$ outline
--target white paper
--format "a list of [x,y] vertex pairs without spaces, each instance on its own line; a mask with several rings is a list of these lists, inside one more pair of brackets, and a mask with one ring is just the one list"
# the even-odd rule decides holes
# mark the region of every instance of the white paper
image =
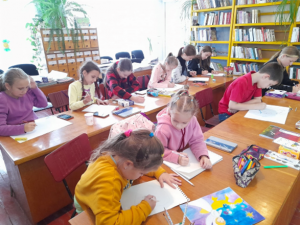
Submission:
[[172,88],[157,88],[155,89],[162,90],[171,91],[175,91],[183,88],[184,86],[185,85],[175,84],[176,85]]
[[206,81],[204,82],[209,81],[209,78],[203,78],[195,77],[192,77],[188,78],[188,81]]
[[283,124],[285,124],[286,119],[289,112],[289,108],[288,107],[284,107],[272,105],[267,105],[265,110],[249,110],[245,116],[245,118],[247,118],[265,121],[278,123]]
[[[45,134],[72,124],[71,122],[60,119],[55,116],[48,116],[50,117],[46,117],[35,120],[35,122],[37,125],[33,131],[23,134],[15,136],[11,136],[12,139],[19,137],[26,137],[28,141],[29,140],[41,136]],[[23,141],[17,141],[20,143],[25,142]]]
[[174,189],[168,185],[169,184],[164,183],[164,188],[161,188],[159,182],[156,180],[152,180],[152,181],[132,186],[124,191],[120,200],[123,210],[128,210],[132,206],[138,205],[147,195],[152,195],[156,197],[157,202],[155,207],[152,211],[150,215],[153,215],[164,211],[164,207],[168,210],[176,206],[184,203],[188,201],[186,197],[179,188]]
[[203,76],[209,76],[213,75],[215,77],[221,77],[226,75],[223,73],[214,74],[210,73],[208,73],[205,75]]
[[273,94],[278,94],[282,95],[286,93],[288,91],[280,90],[274,90],[269,92]]
[[[164,161],[164,164],[175,170],[177,172],[189,179],[190,179],[199,174],[205,170],[201,167],[199,162],[196,158],[192,152],[190,148],[187,149],[183,151],[184,153],[188,154],[189,160],[189,164],[186,166],[182,166],[178,164],[175,164],[170,162]],[[212,164],[213,165],[217,163],[223,159],[222,156],[208,150],[208,154]]]
[[118,106],[112,105],[101,105],[93,104],[88,107],[85,109],[81,111],[84,112],[92,112],[92,113],[96,112],[100,112],[100,114],[107,114],[105,113],[109,114]]
[[52,70],[48,75],[49,80],[50,78],[56,81],[58,79],[62,79],[67,77],[68,75],[69,74],[64,72]]

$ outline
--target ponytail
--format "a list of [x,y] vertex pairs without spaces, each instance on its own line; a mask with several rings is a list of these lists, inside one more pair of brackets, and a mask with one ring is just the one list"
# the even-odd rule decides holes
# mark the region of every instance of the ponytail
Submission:
[[178,61],[176,57],[170,52],[166,58],[164,62],[165,63],[167,63],[169,65],[173,65],[177,67],[178,65]]
[[181,55],[184,53],[188,56],[194,56],[196,55],[196,51],[195,46],[191,45],[187,45],[187,46],[180,48],[179,53],[178,51],[178,55],[177,57],[183,56]]
[[177,57],[181,57],[181,56],[183,53],[184,46],[183,48],[182,46],[179,50]]

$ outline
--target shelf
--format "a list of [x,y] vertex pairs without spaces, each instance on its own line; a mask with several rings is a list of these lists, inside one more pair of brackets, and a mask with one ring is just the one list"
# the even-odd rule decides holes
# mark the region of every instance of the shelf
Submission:
[[268,61],[270,59],[262,59],[258,60],[254,59],[250,59],[236,58],[231,58],[232,61],[242,61],[253,62],[257,62],[264,63]]
[[292,65],[300,66],[300,62],[294,62]]
[[282,44],[286,45],[289,43],[287,42],[254,42],[238,41],[233,41],[233,44],[255,44],[270,45],[282,45]]
[[280,24],[278,23],[273,22],[269,23],[256,23],[240,24],[234,24],[235,27],[246,26],[277,26],[290,25],[290,23],[284,23]]
[[228,41],[191,41],[191,43],[208,43],[223,44],[227,44],[230,42]]
[[300,25],[300,22],[296,22],[296,25]]
[[216,57],[211,57],[211,59],[215,59],[224,60],[228,60],[228,57],[226,56],[214,56]]
[[[81,48],[77,49],[77,52],[88,51],[97,50],[100,48],[96,47],[93,47],[89,48]],[[46,52],[46,54],[61,53],[59,50],[54,50],[56,51],[52,51]],[[74,52],[74,49],[67,49],[66,48],[65,53]]]
[[229,10],[233,8],[232,6],[227,6],[225,7],[210,8],[206,9],[194,10],[192,10],[192,13],[198,12],[196,13],[203,12],[216,11],[225,10]]
[[[235,7],[236,9],[243,8],[258,7],[270,6],[275,5],[279,5],[281,4],[281,0],[280,2],[267,3],[257,4],[241,5],[236,5]],[[287,2],[288,5],[290,2]]]
[[300,45],[300,42],[292,42],[289,44],[294,45]]
[[224,25],[213,25],[199,26],[191,26],[191,28],[203,28],[218,27],[230,27],[231,25],[232,24],[228,24]]

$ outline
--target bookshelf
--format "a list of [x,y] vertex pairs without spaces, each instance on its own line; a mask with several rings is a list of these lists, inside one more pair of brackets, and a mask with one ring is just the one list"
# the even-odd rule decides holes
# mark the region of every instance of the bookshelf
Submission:
[[[216,33],[217,38],[220,32],[222,37],[227,36],[222,40],[219,36],[218,40],[213,40],[215,41],[210,40],[206,41],[193,40],[192,35],[191,38],[190,43],[196,45],[194,46],[199,46],[200,43],[201,46],[208,45],[220,49],[221,46],[227,54],[226,55],[220,54],[216,54],[218,55],[210,58],[213,60],[218,60],[216,61],[222,60],[224,65],[224,60],[227,66],[228,66],[230,62],[231,40],[233,20],[234,9],[236,0],[229,1],[225,4],[232,4],[230,5],[221,7],[213,7],[215,3],[217,5],[217,0],[210,1],[212,8],[205,8],[194,10],[194,6],[192,4],[191,17],[197,15],[197,22],[200,23],[199,26],[195,26],[191,25],[191,33],[196,30],[197,34],[202,29],[207,29],[216,28]],[[204,25],[205,14],[209,14],[210,13],[215,13],[217,16],[218,24],[208,25]],[[225,14],[230,15],[230,23],[222,24],[220,26],[221,13]],[[214,21],[217,19],[214,17]],[[226,37],[228,37],[227,39],[226,41]],[[200,38],[200,33],[199,36]]]

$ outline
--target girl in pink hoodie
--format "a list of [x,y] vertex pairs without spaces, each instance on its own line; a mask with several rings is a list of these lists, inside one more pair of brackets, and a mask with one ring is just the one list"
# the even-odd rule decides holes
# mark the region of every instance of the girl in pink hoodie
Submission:
[[155,134],[161,141],[165,148],[164,155],[164,160],[184,166],[188,164],[189,160],[187,154],[182,153],[178,156],[177,151],[183,151],[188,143],[192,152],[199,161],[202,168],[207,169],[211,168],[212,166],[211,162],[208,156],[208,151],[206,146],[201,128],[195,116],[198,109],[198,104],[194,97],[189,95],[188,90],[179,90],[172,98],[167,108],[158,113],[157,118],[158,123]]

